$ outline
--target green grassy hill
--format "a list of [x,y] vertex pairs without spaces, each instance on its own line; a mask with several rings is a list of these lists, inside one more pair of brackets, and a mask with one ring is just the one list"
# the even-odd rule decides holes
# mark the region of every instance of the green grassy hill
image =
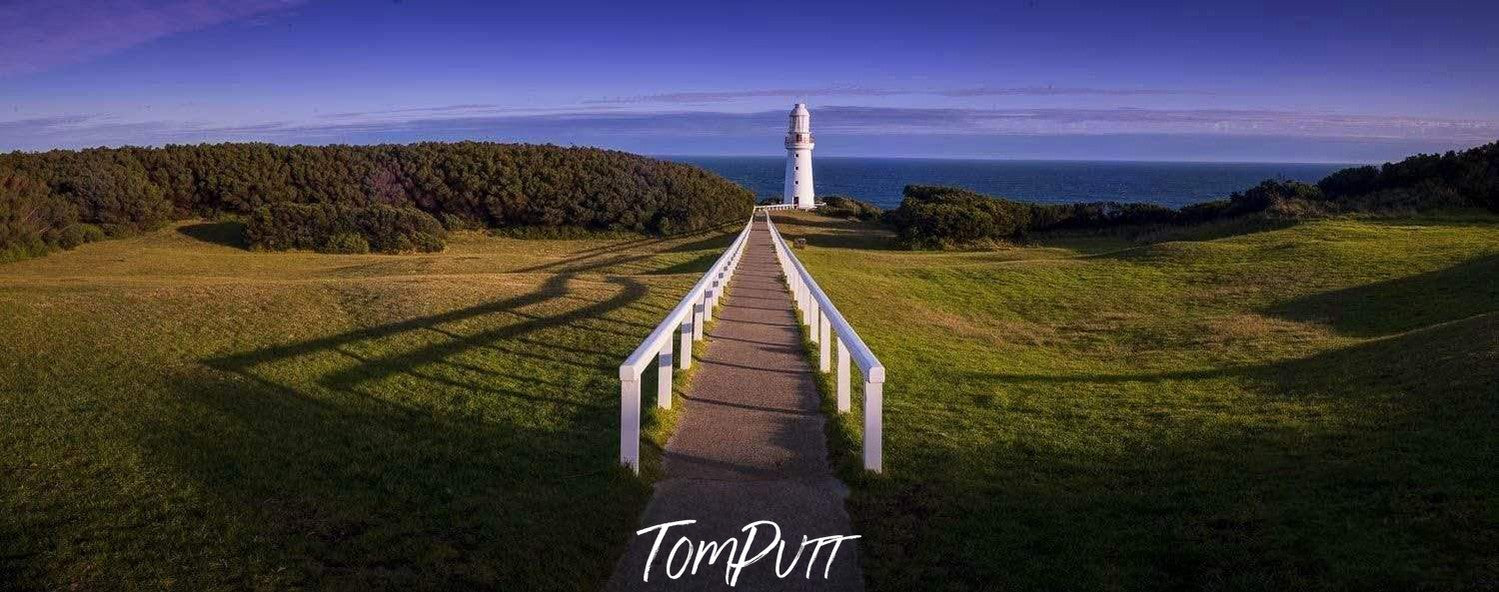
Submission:
[[649,490],[641,481],[617,472],[618,365],[730,241],[732,235],[714,231],[675,239],[515,240],[458,232],[445,253],[396,256],[250,252],[232,244],[240,234],[230,225],[191,223],[133,238],[92,244],[43,258],[0,265],[0,535],[0,572],[22,586],[43,589],[409,589],[414,588],[597,589],[635,527]]
[[[872,589],[1036,590],[1157,589],[1474,589],[1499,584],[1499,431],[1499,219],[1486,214],[1389,220],[1331,219],[1231,237],[1137,245],[1109,239],[1043,238],[1033,246],[967,253],[890,251],[887,233],[855,223],[798,214],[776,216],[785,235],[810,242],[799,255],[888,369],[885,416],[887,477],[853,479],[850,509],[863,544],[863,566]],[[855,414],[841,430],[858,432]]]

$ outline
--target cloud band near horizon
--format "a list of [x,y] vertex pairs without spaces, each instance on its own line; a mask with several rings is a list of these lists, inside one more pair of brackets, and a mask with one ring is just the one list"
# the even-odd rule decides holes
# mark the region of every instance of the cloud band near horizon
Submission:
[[[335,113],[313,121],[276,121],[237,125],[218,125],[188,121],[126,121],[104,114],[85,114],[0,121],[0,150],[61,147],[133,145],[248,140],[288,143],[345,142],[352,138],[407,137],[464,137],[465,133],[477,139],[540,138],[565,144],[572,138],[732,136],[779,138],[785,115],[781,110],[756,112],[568,110],[538,113],[486,105],[454,105],[358,113]],[[1419,140],[1467,144],[1485,143],[1499,138],[1499,122],[1266,110],[1114,108],[1110,109],[1039,108],[1017,109],[912,108],[828,106],[813,109],[814,133],[844,136],[889,135],[1005,136],[1158,134],[1163,135],[1307,137],[1358,140]]]
[[648,103],[671,104],[703,104],[724,103],[744,99],[768,98],[849,97],[880,97],[922,95],[956,98],[1019,96],[1042,97],[1073,96],[1098,96],[1109,97],[1186,95],[1209,96],[1220,94],[1216,91],[1184,89],[1062,87],[1047,85],[1016,87],[976,87],[934,90],[911,90],[853,87],[791,88],[714,91],[675,92],[625,97],[615,97],[587,100],[585,104],[599,105]]

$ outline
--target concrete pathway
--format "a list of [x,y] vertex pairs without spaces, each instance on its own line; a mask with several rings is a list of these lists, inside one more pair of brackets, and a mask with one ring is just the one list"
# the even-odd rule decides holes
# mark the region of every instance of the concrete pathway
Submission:
[[[745,525],[766,519],[778,523],[785,546],[779,566],[785,577],[776,577],[776,551],[742,569],[733,590],[863,590],[862,576],[858,567],[857,540],[843,541],[829,563],[833,544],[824,545],[811,562],[816,543],[802,546],[802,539],[852,534],[844,506],[845,488],[832,474],[827,459],[825,423],[810,364],[805,356],[790,294],[784,285],[766,224],[756,221],[746,251],[715,317],[716,324],[706,337],[710,341],[691,386],[676,431],[664,449],[664,479],[657,483],[640,528],[682,520],[698,521],[668,528],[649,567],[649,582],[642,580],[659,530],[635,536],[609,582],[608,590],[726,590],[727,551],[710,565],[711,548],[702,548],[701,542],[738,539],[736,557],[745,557]],[[688,546],[683,544],[669,569],[684,574],[674,580],[668,576],[668,557],[681,537],[689,538],[697,573],[687,566]],[[775,533],[768,525],[760,527],[746,557],[758,556]]]

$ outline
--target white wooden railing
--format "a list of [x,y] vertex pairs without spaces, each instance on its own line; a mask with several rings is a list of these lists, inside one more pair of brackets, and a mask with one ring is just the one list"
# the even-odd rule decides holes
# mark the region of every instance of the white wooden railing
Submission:
[[672,405],[673,336],[680,328],[680,349],[674,355],[681,369],[690,368],[692,358],[692,343],[703,339],[703,324],[711,319],[712,312],[736,268],[744,252],[753,223],[753,214],[751,220],[719,258],[653,331],[620,366],[621,401],[620,462],[638,473],[641,405],[641,377],[652,357],[656,359],[658,370],[657,406],[668,410]]
[[858,365],[864,378],[863,391],[863,463],[866,470],[882,473],[883,384],[886,377],[885,369],[844,318],[784,241],[767,212],[765,216],[778,259],[801,316],[801,323],[809,327],[809,339],[819,346],[819,372],[830,372],[833,341],[837,344],[836,391],[838,412],[843,413],[851,410],[850,375],[850,357]]
[[[772,211],[794,209],[800,207],[796,204],[773,204],[769,205],[760,205],[754,206],[754,210],[758,212],[767,211]],[[815,202],[813,208],[825,205],[821,202]]]

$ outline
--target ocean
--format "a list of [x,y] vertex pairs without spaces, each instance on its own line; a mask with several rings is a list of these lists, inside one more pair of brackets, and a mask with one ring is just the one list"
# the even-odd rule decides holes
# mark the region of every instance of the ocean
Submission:
[[[902,189],[906,184],[931,184],[957,186],[994,196],[1034,202],[1057,203],[1092,201],[1151,202],[1172,207],[1226,197],[1232,192],[1247,189],[1268,178],[1314,182],[1332,172],[1351,165],[1328,164],[1071,161],[975,160],[814,157],[814,179],[818,195],[845,194],[889,209],[899,205]],[[782,196],[784,171],[784,157],[720,157],[664,156],[660,158],[697,165],[751,188],[761,198]]]

